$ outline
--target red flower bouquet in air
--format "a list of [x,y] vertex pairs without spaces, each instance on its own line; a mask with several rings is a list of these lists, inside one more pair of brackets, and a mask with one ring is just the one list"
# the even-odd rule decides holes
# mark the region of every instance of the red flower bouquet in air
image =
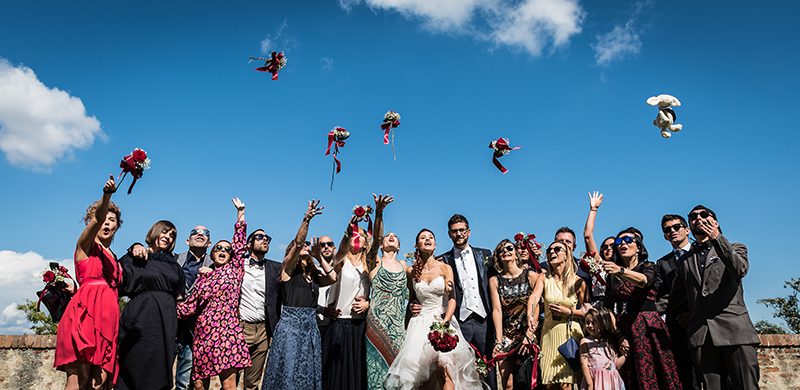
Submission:
[[334,175],[339,173],[341,170],[341,164],[337,157],[339,153],[339,147],[345,147],[345,140],[351,135],[348,131],[336,125],[328,134],[328,146],[325,155],[333,154],[334,161],[331,184],[331,191],[333,187]]
[[541,268],[538,261],[538,257],[533,255],[533,245],[537,249],[541,249],[542,245],[535,241],[535,234],[529,234],[527,235],[523,232],[518,232],[514,237],[515,242],[521,246],[525,250],[527,250],[529,257],[535,268],[537,272],[541,272]]
[[374,212],[370,205],[362,206],[356,205],[353,209],[354,220],[350,228],[350,233],[355,235],[354,244],[354,248],[357,252],[361,247],[360,236],[357,234],[358,230],[358,222],[366,221],[368,229],[368,235],[372,238],[372,223],[370,215]]
[[428,339],[435,351],[440,352],[448,352],[453,350],[456,346],[459,339],[452,328],[450,326],[449,322],[435,322],[430,326],[430,331],[428,335]]
[[[144,150],[137,148],[129,155],[124,157],[123,158],[120,164],[120,168],[122,168],[122,172],[118,176],[117,181],[121,175],[123,181],[129,172],[133,177],[133,181],[131,184],[127,193],[130,194],[137,180],[142,177],[144,170],[150,169],[150,163],[151,161]],[[118,186],[121,182],[119,180]]]
[[279,52],[273,51],[269,58],[255,57],[249,57],[251,61],[254,60],[264,60],[266,61],[265,65],[261,67],[255,68],[255,70],[263,72],[268,72],[272,74],[272,80],[278,80],[278,71],[282,69],[287,63],[287,59],[283,52]]
[[493,158],[493,164],[504,174],[509,171],[499,162],[498,158],[510,153],[510,151],[515,150],[521,148],[521,146],[512,148],[508,145],[508,138],[499,138],[498,140],[490,142],[489,147],[490,148],[494,149]]
[[380,128],[385,131],[384,136],[384,144],[389,144],[389,134],[391,131],[391,137],[393,152],[394,159],[396,162],[396,157],[394,145],[394,136],[393,129],[400,125],[400,116],[397,112],[393,111],[388,111],[384,116],[383,123]]
[[[602,261],[597,257],[595,252],[584,252],[579,264],[580,269],[590,275],[595,280],[593,287],[599,282],[604,286],[608,287],[608,283],[604,280],[603,275]],[[614,276],[620,281],[622,286],[630,293],[629,289],[618,275]]]

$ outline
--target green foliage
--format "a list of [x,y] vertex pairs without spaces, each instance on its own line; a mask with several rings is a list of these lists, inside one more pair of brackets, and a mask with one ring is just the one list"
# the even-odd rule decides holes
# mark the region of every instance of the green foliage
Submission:
[[758,334],[787,334],[788,332],[786,329],[778,325],[765,320],[760,320],[754,324],[756,330]]
[[57,332],[58,323],[54,321],[50,315],[45,310],[37,311],[36,307],[38,302],[25,299],[25,304],[17,305],[17,309],[24,312],[26,319],[33,325],[29,328],[37,335],[55,335]]
[[800,278],[797,279],[793,278],[789,281],[785,282],[785,288],[788,287],[793,290],[788,297],[767,298],[758,300],[757,303],[761,303],[775,310],[773,315],[778,318],[786,322],[791,332],[795,334],[800,334],[800,303],[798,303],[798,293],[800,293]]

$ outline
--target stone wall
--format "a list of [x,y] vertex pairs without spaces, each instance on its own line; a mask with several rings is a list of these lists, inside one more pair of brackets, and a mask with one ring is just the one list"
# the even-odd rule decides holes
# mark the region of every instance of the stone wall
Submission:
[[[0,370],[0,390],[43,389],[63,389],[66,377],[64,373],[53,368],[56,336],[11,335],[13,336],[0,336]],[[758,349],[758,357],[761,370],[760,386],[762,390],[800,390],[800,335],[760,335],[761,345]],[[212,389],[221,388],[218,381],[215,377],[211,385]]]

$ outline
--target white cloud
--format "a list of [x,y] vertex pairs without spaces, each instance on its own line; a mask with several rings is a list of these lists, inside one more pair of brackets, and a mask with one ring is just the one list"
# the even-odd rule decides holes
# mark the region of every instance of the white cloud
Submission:
[[74,149],[88,149],[96,138],[105,136],[100,127],[100,122],[94,117],[89,117],[80,98],[70,96],[67,92],[45,86],[37,77],[33,70],[25,66],[16,67],[0,57],[0,147],[10,164],[40,171],[47,171],[61,159],[70,158]]
[[642,43],[639,37],[639,30],[635,27],[636,21],[640,13],[647,7],[654,4],[654,0],[643,0],[637,2],[633,7],[630,17],[625,24],[618,24],[610,31],[604,34],[600,34],[596,36],[597,40],[596,44],[591,45],[595,52],[595,60],[598,65],[605,66],[616,60],[621,60],[630,55],[634,55],[639,53],[642,47]]
[[268,34],[261,42],[261,50],[263,54],[270,54],[273,50],[278,52],[286,50],[288,48],[292,48],[298,46],[295,40],[286,36],[284,31],[288,26],[287,20],[285,18],[274,34]]
[[[430,30],[448,33],[471,35],[478,39],[487,40],[499,45],[523,49],[535,56],[540,55],[544,47],[550,42],[555,48],[568,44],[570,37],[581,32],[581,25],[585,17],[585,12],[577,0],[524,0],[520,1],[508,0],[363,0],[372,9],[394,10],[409,18],[418,18],[422,20],[424,27]],[[338,0],[339,6],[349,12],[352,8],[362,2],[361,0]]]
[[[0,307],[5,307],[0,315],[0,334],[20,334],[29,330],[30,324],[25,320],[24,315],[21,311],[16,310],[16,305],[24,303],[24,299],[36,300],[36,292],[44,287],[41,277],[42,273],[49,268],[49,262],[54,261],[68,268],[71,276],[75,277],[74,266],[72,259],[54,260],[48,260],[33,251],[22,253],[6,250],[0,250],[0,264],[3,264],[3,270],[0,274],[0,291],[4,291],[0,298]],[[43,306],[41,310],[46,310]]]
[[319,61],[323,63],[322,68],[324,70],[332,70],[334,61],[333,60],[333,59],[326,57],[324,57]]

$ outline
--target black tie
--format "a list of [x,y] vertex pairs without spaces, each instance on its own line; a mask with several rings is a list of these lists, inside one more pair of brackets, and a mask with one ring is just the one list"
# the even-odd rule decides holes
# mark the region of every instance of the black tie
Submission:
[[251,266],[255,264],[262,266],[265,264],[266,259],[257,260],[251,257],[250,260],[250,264]]

